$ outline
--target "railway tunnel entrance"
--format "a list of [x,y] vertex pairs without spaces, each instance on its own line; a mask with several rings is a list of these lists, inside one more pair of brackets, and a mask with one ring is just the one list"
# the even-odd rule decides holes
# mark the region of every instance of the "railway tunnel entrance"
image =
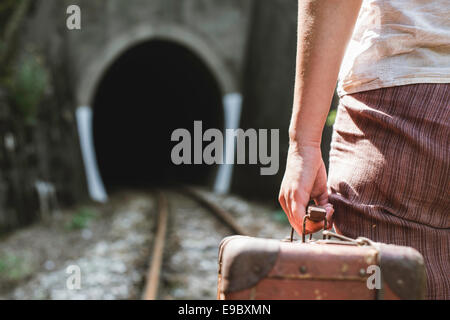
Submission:
[[143,187],[178,184],[205,184],[213,182],[217,167],[202,165],[187,165],[177,166],[171,162],[171,151],[176,142],[171,142],[171,133],[178,128],[186,128],[193,134],[194,120],[202,120],[204,130],[211,128],[223,128],[222,94],[217,81],[203,61],[191,50],[174,42],[162,40],[151,40],[134,46],[122,54],[106,71],[100,81],[93,99],[93,129],[94,145],[100,174],[108,192],[121,187]]

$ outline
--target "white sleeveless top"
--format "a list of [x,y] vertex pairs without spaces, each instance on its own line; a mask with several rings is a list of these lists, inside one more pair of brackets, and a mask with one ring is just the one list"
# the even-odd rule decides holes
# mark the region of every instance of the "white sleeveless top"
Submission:
[[355,27],[351,40],[349,44],[339,73],[338,92],[340,96],[361,91],[371,90],[379,88],[418,83],[450,83],[450,0],[364,0]]

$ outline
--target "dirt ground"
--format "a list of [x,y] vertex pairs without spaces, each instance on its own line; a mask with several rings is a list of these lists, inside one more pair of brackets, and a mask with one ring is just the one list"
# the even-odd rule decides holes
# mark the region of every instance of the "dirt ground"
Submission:
[[[41,222],[0,238],[0,299],[140,299],[149,262],[157,213],[154,193],[141,191],[122,191],[111,196],[108,204],[90,204],[71,209],[62,210],[48,221]],[[223,237],[232,233],[208,211],[186,196],[174,191],[167,191],[170,207],[168,236],[162,273],[160,299],[215,299],[216,291],[218,245]],[[257,203],[250,203],[236,196],[218,196],[204,190],[198,190],[205,196],[231,212],[239,223],[253,235],[281,239],[290,232],[283,214],[275,208]],[[70,285],[73,274],[70,265],[80,271],[80,288],[71,289]]]

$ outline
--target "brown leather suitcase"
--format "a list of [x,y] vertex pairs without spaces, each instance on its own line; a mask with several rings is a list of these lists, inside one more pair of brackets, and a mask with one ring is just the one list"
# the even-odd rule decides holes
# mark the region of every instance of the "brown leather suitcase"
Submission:
[[[295,241],[291,238],[283,241],[242,236],[233,236],[225,238],[220,244],[219,255],[218,300],[241,300],[245,299],[266,300],[278,299],[283,300],[337,299],[341,300],[352,299],[423,299],[426,291],[426,278],[423,258],[419,252],[412,248],[373,242],[366,238],[350,239],[324,230],[327,239],[323,240]],[[314,207],[304,219],[314,215]]]

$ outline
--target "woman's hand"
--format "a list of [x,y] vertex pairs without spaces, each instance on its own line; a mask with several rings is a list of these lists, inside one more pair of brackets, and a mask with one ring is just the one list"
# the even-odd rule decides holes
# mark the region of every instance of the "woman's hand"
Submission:
[[[328,228],[331,229],[332,225],[332,215],[334,211],[332,205],[328,202],[327,179],[325,166],[321,154],[320,146],[311,146],[299,147],[291,144],[288,154],[286,169],[281,186],[279,197],[279,201],[288,218],[291,225],[296,230],[298,234],[302,234],[302,224],[308,202],[313,199],[317,205],[325,206],[327,213],[326,217]],[[323,222],[313,222],[307,219],[305,234],[313,233],[318,231],[323,228]]]
[[[279,196],[279,200],[291,224],[298,233],[302,233],[302,220],[305,214],[305,209],[310,199],[314,199],[317,205],[325,206],[327,211],[327,222],[331,229],[332,223],[331,219],[333,212],[333,207],[328,202],[327,181],[326,172],[320,149],[320,142],[324,125],[331,103],[341,63],[361,6],[362,0],[334,1],[325,1],[303,0],[298,2],[298,20],[296,74],[294,93],[293,110],[289,130],[290,146],[288,154],[287,165]],[[322,228],[323,222],[316,223],[307,221],[305,233],[315,232]]]

